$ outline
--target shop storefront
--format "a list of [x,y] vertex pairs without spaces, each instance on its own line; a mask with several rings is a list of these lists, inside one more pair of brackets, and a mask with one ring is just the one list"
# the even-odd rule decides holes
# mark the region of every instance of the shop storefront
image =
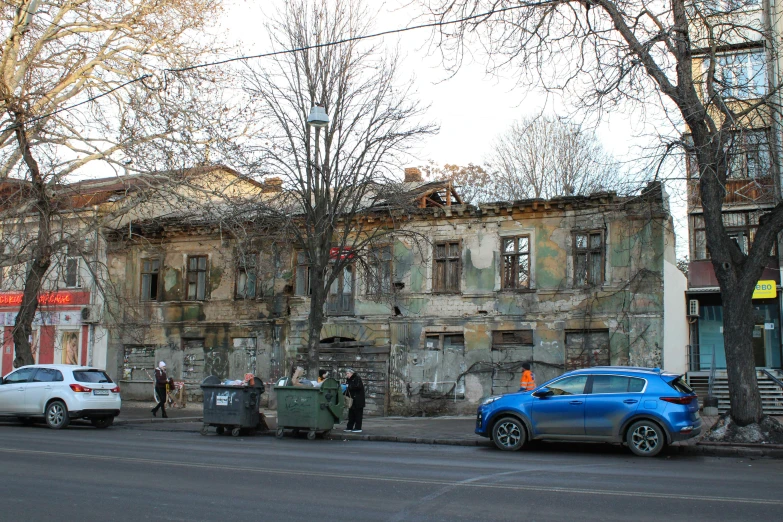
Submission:
[[[89,291],[57,291],[39,295],[39,306],[33,324],[33,333],[30,340],[35,362],[39,364],[87,364],[89,326],[82,321],[82,311],[90,301]],[[0,357],[0,374],[5,375],[13,369],[14,345],[12,333],[22,296],[19,291],[9,293],[0,293],[0,328],[2,332],[2,357]]]
[[[691,359],[691,371],[705,371],[710,369],[714,357],[715,369],[726,369],[726,364],[723,331],[723,308],[720,293],[701,293],[689,292],[688,300],[698,302],[698,316],[691,316],[692,339],[696,333],[698,341],[692,344]],[[753,313],[754,327],[752,337],[755,362],[757,368],[781,368],[782,363],[781,348],[781,326],[780,303],[778,298],[777,285],[770,281],[766,286],[762,280],[753,298]]]

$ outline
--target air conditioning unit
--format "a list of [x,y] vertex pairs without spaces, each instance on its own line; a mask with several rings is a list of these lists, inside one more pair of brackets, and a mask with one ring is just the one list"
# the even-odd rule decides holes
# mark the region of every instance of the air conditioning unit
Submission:
[[688,316],[691,317],[698,317],[699,315],[699,301],[695,299],[691,299],[690,301],[689,299],[688,312]]
[[99,323],[100,319],[97,307],[91,306],[86,306],[81,309],[81,322],[85,324],[92,324]]

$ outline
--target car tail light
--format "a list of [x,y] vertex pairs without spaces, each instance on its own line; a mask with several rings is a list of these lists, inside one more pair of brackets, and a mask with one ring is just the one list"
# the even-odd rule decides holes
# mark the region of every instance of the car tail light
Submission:
[[687,405],[691,403],[696,396],[680,396],[678,397],[661,397],[661,400],[671,403],[676,404],[683,405]]
[[82,392],[87,393],[92,392],[92,389],[81,385],[79,384],[70,384],[70,388],[75,392]]
[[116,386],[110,390],[113,393],[120,393],[120,387],[118,386]]

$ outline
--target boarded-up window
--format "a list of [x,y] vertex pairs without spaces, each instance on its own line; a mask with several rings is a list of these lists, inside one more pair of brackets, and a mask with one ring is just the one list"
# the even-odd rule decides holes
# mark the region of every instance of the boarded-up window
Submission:
[[188,256],[187,285],[187,300],[204,300],[206,296],[207,266],[207,256]]
[[426,334],[425,347],[428,350],[464,350],[465,345],[464,334],[448,333],[442,333],[438,334]]
[[512,348],[516,346],[533,346],[533,330],[509,330],[507,331],[492,331],[492,350],[498,350],[508,348]]
[[606,366],[610,365],[610,349],[609,334],[608,330],[585,330],[583,331],[574,331],[566,333],[566,369],[569,370],[599,366]]
[[528,235],[518,237],[502,238],[501,241],[503,261],[502,288],[506,290],[523,289],[530,289],[530,254],[529,245],[530,239]]
[[435,243],[434,252],[433,275],[433,291],[441,293],[456,293],[460,291],[461,268],[461,250],[459,241]]
[[311,294],[310,267],[307,256],[305,252],[300,251],[296,253],[296,272],[295,295],[306,296]]

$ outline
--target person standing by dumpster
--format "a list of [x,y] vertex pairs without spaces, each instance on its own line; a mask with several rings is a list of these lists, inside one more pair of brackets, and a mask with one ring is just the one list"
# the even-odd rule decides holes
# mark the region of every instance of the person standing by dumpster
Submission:
[[352,403],[349,409],[347,426],[344,431],[348,432],[361,433],[362,431],[363,410],[365,406],[365,390],[361,378],[350,368],[346,370],[346,382],[347,388],[344,394],[352,399]]
[[167,415],[165,405],[167,398],[167,387],[168,379],[166,371],[166,364],[164,361],[160,361],[158,368],[155,369],[155,393],[157,397],[158,403],[151,411],[153,416],[157,416],[158,409],[162,409],[162,417],[167,419]]

